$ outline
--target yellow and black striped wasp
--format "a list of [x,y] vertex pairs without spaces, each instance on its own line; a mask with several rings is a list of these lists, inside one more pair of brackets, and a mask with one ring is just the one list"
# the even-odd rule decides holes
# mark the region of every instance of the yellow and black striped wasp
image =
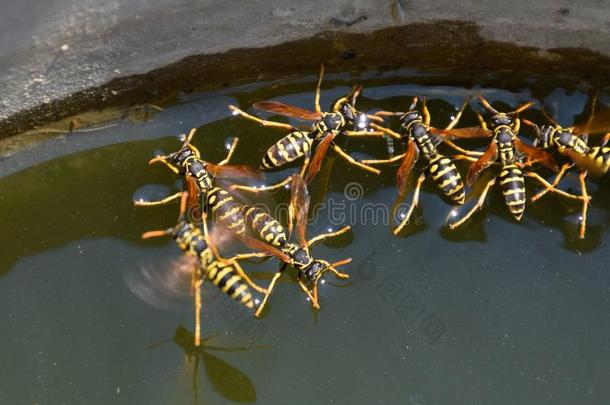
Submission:
[[[272,279],[262,300],[255,313],[257,317],[261,314],[278,280],[282,275],[287,266],[291,266],[298,271],[298,284],[311,302],[314,309],[319,309],[318,292],[318,284],[322,276],[327,271],[331,271],[338,279],[346,279],[350,276],[335,269],[350,262],[351,258],[330,264],[327,260],[314,259],[310,253],[310,248],[323,240],[343,234],[349,231],[352,227],[346,226],[334,232],[325,233],[308,240],[306,236],[307,219],[310,199],[305,182],[299,174],[292,174],[291,179],[291,198],[289,210],[288,237],[284,232],[283,228],[277,226],[275,220],[266,223],[261,216],[257,221],[255,216],[253,222],[259,230],[259,236],[263,241],[245,236],[238,236],[242,241],[258,252],[235,255],[236,261],[258,257],[263,258],[274,256],[283,263]],[[289,237],[295,224],[297,231],[298,243],[289,242]]]
[[[594,175],[601,175],[607,173],[610,168],[610,147],[606,146],[610,138],[610,133],[605,134],[599,146],[588,146],[588,134],[604,132],[610,130],[609,114],[597,115],[593,112],[588,120],[584,123],[565,128],[550,116],[542,109],[543,114],[551,124],[539,126],[531,121],[523,119],[524,123],[534,128],[536,136],[534,145],[546,150],[553,150],[568,158],[570,162],[563,164],[551,185],[553,187],[557,187],[567,172],[574,164],[580,169],[579,178],[581,190],[582,205],[579,232],[580,239],[585,238],[588,206],[590,199],[587,189],[586,182],[587,175],[590,171]],[[530,199],[536,201],[550,191],[550,187],[546,187]],[[593,103],[595,107],[595,97]]]
[[557,163],[551,154],[541,149],[523,143],[518,137],[520,126],[520,120],[518,114],[532,106],[534,102],[529,102],[508,113],[500,112],[493,108],[486,99],[479,95],[480,102],[492,115],[490,120],[491,126],[491,131],[482,116],[477,112],[482,131],[486,132],[488,137],[492,137],[492,141],[484,153],[475,158],[457,155],[455,157],[474,161],[469,168],[466,179],[467,186],[472,186],[482,171],[497,161],[501,167],[499,175],[495,175],[487,182],[476,204],[461,219],[455,220],[457,213],[453,210],[448,219],[450,229],[454,229],[460,226],[479,209],[481,208],[490,189],[495,183],[499,181],[506,205],[515,219],[520,220],[525,209],[526,197],[524,175],[536,180],[552,191],[568,198],[579,199],[578,197],[553,187],[535,172],[520,170],[526,166],[520,161],[525,157],[529,158],[529,163],[540,163],[554,171],[558,171]]
[[[379,174],[379,170],[356,161],[333,141],[340,134],[353,137],[358,136],[384,136],[382,132],[366,130],[369,120],[384,121],[379,117],[358,112],[355,107],[356,100],[363,86],[357,86],[348,94],[336,101],[333,106],[331,112],[322,112],[320,105],[320,91],[324,70],[322,65],[315,95],[315,112],[276,101],[263,101],[255,103],[254,107],[261,110],[286,116],[315,122],[309,130],[299,130],[291,125],[274,121],[264,120],[249,114],[232,105],[228,108],[235,114],[256,122],[266,127],[272,127],[284,129],[291,132],[268,149],[260,165],[260,169],[272,169],[279,168],[300,158],[304,158],[299,174],[305,179],[306,185],[310,183],[319,171],[324,158],[329,148],[333,148],[336,153],[350,164],[372,173]],[[273,190],[287,185],[292,180],[288,177],[275,185],[260,188],[237,185],[233,188],[256,192],[263,190]],[[311,154],[314,147],[314,142],[318,142],[312,159]],[[352,126],[359,130],[349,130],[347,126]]]
[[431,177],[436,185],[446,198],[456,204],[463,204],[465,197],[465,190],[463,181],[453,161],[438,151],[436,145],[443,141],[447,141],[451,137],[479,137],[487,135],[477,128],[467,128],[453,129],[458,122],[468,102],[468,98],[445,129],[441,130],[430,126],[430,114],[426,104],[426,98],[422,100],[422,112],[416,109],[419,99],[415,97],[407,112],[395,112],[379,111],[375,114],[382,116],[400,116],[400,133],[375,125],[375,127],[384,132],[407,141],[407,148],[405,152],[389,159],[377,160],[363,160],[364,164],[383,164],[401,161],[397,174],[397,184],[399,199],[405,194],[410,172],[420,157],[424,158],[426,167],[425,172],[419,176],[409,209],[399,225],[393,230],[394,234],[399,234],[408,222],[419,200],[419,194],[421,186],[427,175]]
[[188,192],[181,193],[180,211],[177,224],[172,228],[147,232],[142,235],[143,239],[166,236],[171,236],[185,254],[179,260],[174,263],[175,271],[184,271],[189,268],[192,273],[192,284],[195,294],[196,326],[195,343],[198,347],[200,340],[200,334],[201,288],[204,278],[208,279],[224,293],[247,308],[253,309],[256,303],[250,288],[262,294],[268,291],[254,283],[238,263],[238,259],[233,257],[225,259],[219,256],[208,235],[207,228],[204,223],[204,232],[198,227],[188,220],[187,215]]
[[[202,160],[200,151],[190,143],[197,129],[193,128],[185,139],[180,149],[168,155],[155,157],[149,163],[161,162],[177,174],[184,175],[186,187],[191,199],[190,206],[200,206],[199,201],[203,198],[203,215],[210,211],[214,219],[238,233],[244,233],[244,220],[241,211],[242,205],[234,201],[231,195],[224,189],[215,185],[213,179],[220,178],[260,177],[260,172],[244,165],[228,165],[239,139],[235,138],[224,160],[216,164]],[[135,206],[150,206],[166,204],[181,197],[184,192],[180,191],[159,201],[134,201]],[[193,209],[194,217],[199,217],[198,213]],[[199,218],[190,218],[198,222]]]

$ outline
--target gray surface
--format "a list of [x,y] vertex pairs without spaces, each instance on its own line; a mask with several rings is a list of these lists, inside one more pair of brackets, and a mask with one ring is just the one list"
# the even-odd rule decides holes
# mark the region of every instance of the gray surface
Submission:
[[[193,54],[211,54],[244,47],[260,47],[308,37],[327,30],[365,32],[394,25],[439,20],[473,21],[479,24],[484,38],[548,49],[558,47],[583,47],[610,56],[610,22],[609,5],[600,1],[500,1],[480,2],[475,0],[458,2],[444,0],[416,1],[377,0],[288,2],[277,0],[230,1],[144,0],[101,2],[90,0],[59,0],[52,2],[26,0],[18,2],[3,0],[0,9],[0,87],[2,91],[0,102],[0,120],[16,112],[67,96],[77,91],[101,85],[113,78],[146,72]],[[351,21],[364,14],[368,18],[349,27],[330,20],[334,18]]]

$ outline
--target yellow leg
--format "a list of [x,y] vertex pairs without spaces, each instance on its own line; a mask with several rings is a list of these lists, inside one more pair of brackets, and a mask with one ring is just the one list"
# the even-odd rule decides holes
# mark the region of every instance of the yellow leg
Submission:
[[304,281],[299,280],[298,283],[300,287],[312,303],[312,307],[315,309],[320,309],[320,307],[317,299],[318,298],[311,294],[311,293],[307,287],[303,282]]
[[255,290],[260,293],[264,294],[268,291],[266,289],[261,287],[254,283],[243,269],[236,260],[231,260],[231,263],[236,271],[244,280],[249,286]]
[[394,229],[393,234],[398,235],[408,223],[413,212],[415,208],[418,204],[420,191],[422,183],[425,179],[425,174],[421,174],[417,181],[412,201],[408,211],[404,218],[397,228]]
[[259,317],[267,303],[268,299],[272,292],[279,278],[280,278],[283,273],[283,269],[280,269],[274,276],[269,285],[261,303],[258,307],[254,315],[255,317]]
[[179,192],[158,201],[144,201],[140,200],[138,201],[134,201],[134,206],[149,206],[164,205],[170,202],[181,198],[183,194],[183,192]]
[[610,133],[607,133],[602,139],[600,146],[604,147],[605,146],[607,145],[610,140]]
[[382,137],[386,134],[382,131],[368,131],[364,130],[358,131],[354,131],[344,130],[343,132],[346,136],[351,137]]
[[[473,157],[459,154],[452,156],[453,160],[464,160],[472,162],[476,162],[478,159],[477,157]],[[499,164],[495,162],[491,164]]]
[[464,223],[477,211],[481,208],[491,187],[495,184],[497,178],[492,178],[486,185],[478,200],[476,204],[466,215],[456,222],[449,224],[449,228],[453,230],[460,226]]
[[269,186],[253,187],[241,185],[233,185],[229,188],[232,190],[239,190],[257,193],[260,192],[271,191],[279,189],[284,187],[290,183],[292,176],[289,177],[278,183]]
[[167,163],[166,157],[162,156],[158,156],[150,160],[149,163],[150,164],[157,162],[161,162],[162,163],[176,174],[179,174],[179,172],[178,168],[177,168],[168,162]]
[[[303,179],[304,178],[308,167],[310,162],[311,156],[309,152],[308,154],[306,154],[303,164],[300,170],[300,175]],[[292,179],[291,177],[290,179]]]
[[268,254],[270,253],[257,252],[253,253],[238,254],[232,257],[231,256],[231,260],[237,260],[235,261],[245,260],[249,260],[253,258],[266,258],[272,255]]
[[342,150],[339,146],[338,146],[334,144],[332,146],[333,148],[339,155],[341,157],[349,163],[362,169],[378,175],[379,173],[380,175],[380,170],[366,165],[359,162],[354,159],[348,154]]
[[404,157],[406,153],[402,153],[402,154],[394,156],[394,157],[387,159],[377,159],[363,160],[362,163],[367,165],[374,164],[388,164],[396,162],[400,160]]
[[245,118],[256,122],[265,127],[272,127],[286,129],[292,131],[296,129],[288,124],[273,121],[263,120],[259,118],[249,114],[236,107],[232,105],[229,105],[229,109],[235,114],[239,115]]
[[443,143],[460,153],[467,156],[468,157],[475,158],[471,161],[476,161],[478,157],[482,156],[484,152],[472,151],[468,150],[461,147],[456,144],[450,140],[449,139],[445,139],[444,138]]
[[374,123],[370,123],[369,126],[374,129],[378,131],[380,131],[396,139],[402,139],[402,136],[398,133],[388,128],[378,125]]
[[311,247],[317,244],[326,239],[339,236],[347,232],[352,228],[348,225],[336,231],[318,235],[307,242],[307,247]]
[[202,305],[201,298],[201,286],[204,280],[200,278],[195,280],[195,318],[196,322],[195,329],[195,341],[194,343],[197,348],[201,342],[201,309]]
[[[556,176],[552,184],[551,185],[552,187],[556,187],[562,179],[564,176],[566,171],[573,166],[573,164],[567,163],[562,166],[559,172]],[[531,201],[536,201],[546,194],[546,193],[550,191],[550,188],[545,188],[539,192],[531,198]]]
[[[536,173],[532,172],[524,172],[525,175],[535,179],[551,192],[558,194],[566,198],[582,201],[584,197],[571,194],[564,191],[556,188],[546,181],[546,180]],[[590,197],[588,197],[587,202],[589,201]]]
[[581,221],[579,233],[579,238],[584,239],[585,238],[586,226],[588,206],[590,199],[587,189],[586,185],[586,181],[587,171],[582,171],[579,176],[581,187],[582,196],[583,198],[581,216],[582,216]]
[[321,113],[320,101],[321,85],[323,79],[324,73],[324,65],[320,65],[320,72],[316,88],[314,104],[316,112]]
[[218,163],[218,165],[223,165],[228,164],[230,160],[233,155],[239,140],[238,138],[234,138],[234,139],[231,145],[225,158],[225,159]]

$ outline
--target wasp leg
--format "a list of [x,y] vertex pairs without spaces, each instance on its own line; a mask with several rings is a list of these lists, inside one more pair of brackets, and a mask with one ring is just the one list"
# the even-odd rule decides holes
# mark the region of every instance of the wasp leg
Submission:
[[[300,287],[307,296],[311,302],[314,309],[320,309],[320,305],[319,304],[316,296],[312,295],[308,288],[307,287],[303,282],[304,281],[299,280],[298,283]],[[317,295],[317,288],[314,287],[314,294]]]
[[349,137],[382,137],[386,134],[382,131],[368,131],[364,130],[358,131],[354,131],[344,130],[343,133]]
[[581,190],[583,199],[581,217],[582,215],[579,233],[579,238],[584,239],[585,238],[586,226],[588,206],[590,199],[588,194],[586,182],[587,171],[582,171],[579,176],[581,186]]
[[411,204],[407,213],[401,222],[398,227],[393,230],[393,235],[398,235],[402,230],[408,223],[413,212],[415,207],[418,205],[420,191],[422,184],[425,179],[425,174],[421,174],[418,178],[413,197]]
[[[551,185],[552,187],[556,187],[563,178],[567,170],[573,166],[573,164],[569,163],[565,163],[561,168]],[[545,188],[539,192],[531,198],[531,201],[536,201],[546,194],[547,192],[552,191],[548,188]]]
[[334,144],[332,146],[333,148],[339,155],[341,157],[349,163],[358,167],[365,170],[375,174],[380,174],[380,170],[366,165],[359,162],[354,159],[348,154],[342,150],[339,146],[338,146]]
[[311,156],[312,155],[308,152],[305,156],[305,157],[304,161],[300,170],[300,175],[303,179],[304,178],[308,168],[310,162]]
[[180,173],[178,169],[179,168],[177,168],[168,162],[167,162],[166,158],[162,156],[158,156],[150,160],[149,163],[150,164],[157,162],[161,162],[162,163],[176,174],[178,174]]
[[370,123],[369,126],[374,129],[378,131],[380,131],[396,139],[402,139],[402,136],[398,133],[388,128],[378,125],[374,123]]
[[245,118],[256,122],[265,127],[273,127],[285,129],[292,131],[295,129],[292,125],[279,122],[264,120],[249,114],[236,107],[232,105],[229,105],[229,109],[231,110],[233,114],[237,114]]
[[584,197],[571,194],[564,191],[556,188],[535,172],[523,172],[527,176],[533,178],[543,185],[544,187],[549,189],[549,191],[558,194],[567,198],[582,201],[589,201],[591,197],[587,197],[585,200]]
[[307,242],[307,247],[311,247],[319,243],[324,240],[329,238],[336,237],[347,232],[351,229],[351,225],[348,225],[336,231],[318,235]]
[[605,147],[608,143],[610,140],[610,133],[608,133],[602,138],[600,146],[603,147]]
[[320,67],[320,72],[316,88],[314,104],[315,110],[317,113],[321,113],[320,101],[321,85],[323,79],[324,73],[324,66],[322,63]]
[[231,260],[232,263],[234,268],[238,274],[239,275],[243,278],[246,283],[255,290],[260,293],[264,294],[268,291],[266,289],[261,287],[254,283],[239,264],[236,260]]
[[367,165],[374,164],[388,164],[393,163],[400,160],[404,157],[406,153],[403,153],[388,159],[374,159],[364,160],[360,162]]
[[285,187],[289,184],[292,179],[292,175],[280,182],[269,186],[254,187],[239,185],[233,185],[229,188],[232,190],[239,190],[251,192],[255,193],[267,191],[271,191],[279,189]]
[[232,257],[231,256],[231,260],[237,260],[235,261],[245,260],[249,260],[253,258],[266,258],[270,256],[270,254],[269,253],[259,252],[256,252],[252,253],[238,254]]
[[195,304],[195,341],[194,343],[196,347],[200,346],[201,340],[201,310],[202,306],[201,295],[201,287],[203,282],[203,278],[196,278],[194,282]]
[[274,288],[279,278],[281,277],[286,266],[286,264],[284,264],[276,273],[267,288],[267,291],[263,298],[262,302],[261,303],[258,307],[254,315],[255,317],[259,317],[267,303],[268,299]]
[[141,201],[143,200],[134,201],[134,206],[149,206],[164,205],[168,203],[177,199],[181,198],[183,194],[183,192],[179,192],[175,194],[174,194],[163,199],[158,201]]
[[490,189],[496,182],[496,178],[492,178],[486,185],[477,202],[471,210],[470,209],[466,215],[456,222],[449,224],[449,228],[453,230],[460,226],[464,223],[477,211],[482,208],[482,206]]
[[230,160],[233,155],[239,140],[238,138],[234,138],[232,143],[225,158],[226,159],[224,159],[217,164],[219,165],[223,165],[228,164]]

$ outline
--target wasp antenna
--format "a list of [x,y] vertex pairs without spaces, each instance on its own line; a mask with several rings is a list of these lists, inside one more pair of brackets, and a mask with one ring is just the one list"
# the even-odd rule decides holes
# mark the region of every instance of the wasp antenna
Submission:
[[146,233],[142,234],[142,239],[148,239],[152,238],[165,236],[170,234],[172,230],[170,227],[169,229],[163,230],[159,230],[144,232]]
[[479,100],[484,107],[485,109],[494,114],[499,114],[499,110],[498,112],[495,108],[494,109],[491,105],[483,96],[479,94],[477,96]]
[[409,108],[409,111],[411,111],[415,109],[417,105],[418,101],[418,97],[416,96],[412,99],[412,103]]

